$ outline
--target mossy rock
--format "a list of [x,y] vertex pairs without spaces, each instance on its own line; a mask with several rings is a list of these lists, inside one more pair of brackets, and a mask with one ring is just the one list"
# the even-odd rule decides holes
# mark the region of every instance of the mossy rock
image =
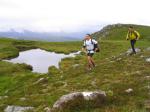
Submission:
[[84,108],[97,108],[101,107],[104,103],[106,99],[106,95],[105,92],[101,91],[96,91],[94,92],[76,92],[68,94],[63,96],[58,100],[57,100],[53,106],[53,109],[52,107],[51,112],[70,112],[72,110],[78,110]]

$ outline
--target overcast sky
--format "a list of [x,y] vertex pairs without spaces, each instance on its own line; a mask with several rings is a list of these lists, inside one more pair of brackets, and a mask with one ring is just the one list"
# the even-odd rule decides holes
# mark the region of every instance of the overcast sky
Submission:
[[120,23],[128,23],[139,24],[150,25],[150,13],[149,15],[150,8],[150,4],[149,0],[0,0],[0,30],[7,30],[11,28],[17,29],[19,31],[23,30],[21,29],[26,29],[34,31],[42,31],[49,32],[47,31],[57,32],[61,31],[68,32],[72,32],[81,31],[87,29],[94,29],[107,24]]

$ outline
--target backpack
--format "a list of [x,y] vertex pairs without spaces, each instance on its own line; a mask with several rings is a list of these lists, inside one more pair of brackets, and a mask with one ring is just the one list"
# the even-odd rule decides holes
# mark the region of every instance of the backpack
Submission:
[[91,42],[94,46],[94,50],[93,48],[94,52],[96,48],[97,48],[96,52],[100,52],[100,50],[98,44],[94,44],[94,43],[91,38]]

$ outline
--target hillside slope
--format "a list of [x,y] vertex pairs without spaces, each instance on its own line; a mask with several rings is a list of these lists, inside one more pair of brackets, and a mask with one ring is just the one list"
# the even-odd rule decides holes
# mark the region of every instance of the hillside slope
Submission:
[[[129,56],[126,55],[126,51],[130,48],[130,43],[123,38],[126,34],[126,27],[121,30],[122,34],[111,29],[107,31],[112,32],[110,35],[100,41],[101,47],[101,52],[95,54],[94,57],[97,66],[93,70],[89,72],[86,69],[86,55],[83,53],[73,58],[67,58],[63,60],[60,64],[60,70],[53,67],[49,67],[49,73],[43,74],[33,73],[28,65],[22,64],[14,64],[7,62],[2,61],[3,59],[10,58],[18,56],[19,51],[36,48],[40,48],[49,51],[61,52],[66,53],[81,50],[82,44],[81,42],[45,42],[25,41],[9,39],[0,39],[0,104],[0,112],[3,112],[5,108],[9,105],[24,106],[29,106],[34,107],[34,112],[45,112],[45,108],[52,107],[55,101],[63,95],[74,92],[81,91],[95,91],[102,90],[106,92],[107,96],[107,100],[104,105],[100,108],[92,108],[87,105],[86,108],[75,106],[72,110],[68,110],[68,112],[146,112],[145,102],[150,100],[150,82],[150,63],[145,61],[150,57],[150,53],[149,49],[150,45],[149,37],[147,27],[143,27],[145,32],[145,39],[139,40],[135,46],[142,50],[137,55]],[[133,92],[128,93],[125,91],[132,88]],[[97,33],[93,34],[98,38],[100,36],[96,36]],[[143,31],[141,29],[139,32]]]
[[98,39],[99,38],[101,38],[105,40],[124,40],[126,37],[128,28],[130,27],[128,26],[133,26],[135,29],[136,30],[141,34],[141,38],[145,40],[150,40],[150,26],[135,25],[131,24],[115,24],[113,25],[109,25],[104,27],[103,29],[92,34],[92,36]]

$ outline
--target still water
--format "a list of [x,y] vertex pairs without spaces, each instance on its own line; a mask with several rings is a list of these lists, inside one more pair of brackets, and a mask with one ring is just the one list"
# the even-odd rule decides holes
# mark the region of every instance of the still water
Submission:
[[60,63],[63,58],[71,57],[75,57],[78,53],[79,55],[80,51],[75,53],[71,53],[67,55],[53,52],[49,52],[44,50],[38,49],[34,49],[25,51],[19,53],[19,56],[15,58],[10,60],[6,60],[6,61],[14,63],[25,63],[32,66],[33,68],[33,72],[43,73],[47,73],[48,71],[48,67],[50,66],[54,66],[58,68],[59,68],[59,61]]

